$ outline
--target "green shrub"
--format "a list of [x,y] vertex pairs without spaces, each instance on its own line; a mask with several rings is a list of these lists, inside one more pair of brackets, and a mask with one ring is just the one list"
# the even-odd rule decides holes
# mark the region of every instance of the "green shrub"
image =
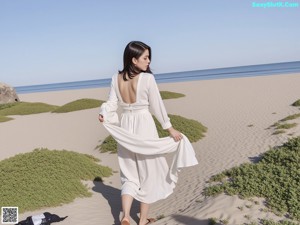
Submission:
[[117,143],[111,135],[107,136],[109,137],[106,137],[102,144],[99,145],[95,148],[98,149],[99,149],[101,153],[108,152],[113,153],[117,153]]
[[209,182],[220,182],[226,178],[226,177],[225,173],[222,173],[214,175],[210,178]]
[[218,220],[215,218],[209,218],[208,223],[210,225],[216,225]]
[[300,99],[299,99],[293,103],[292,106],[300,106]]
[[273,148],[263,154],[261,160],[257,163],[246,163],[222,173],[229,178],[227,182],[207,187],[204,192],[207,195],[214,195],[223,192],[230,194],[236,194],[243,198],[258,197],[264,197],[267,201],[267,207],[278,213],[288,213],[290,217],[299,221],[300,219],[300,160],[300,137],[293,138],[279,147]]
[[15,103],[10,103],[0,104],[0,111],[4,109],[10,108],[16,105],[17,104],[19,103],[17,102],[13,102]]
[[40,113],[49,112],[55,109],[56,109],[57,106],[47,104],[43,103],[35,102],[37,103],[23,102],[19,102],[17,103],[5,104],[0,110],[0,115],[4,116],[11,115],[24,115],[35,114]]
[[[204,134],[207,130],[207,128],[199,122],[195,120],[191,119],[188,119],[178,115],[167,114],[170,118],[173,128],[181,132],[186,135],[190,142],[195,142],[199,140],[204,137]],[[160,138],[169,136],[169,132],[163,129],[160,124],[158,120],[153,116],[158,132]]]
[[300,113],[296,114],[294,114],[286,117],[282,119],[278,122],[277,122],[270,126],[273,127],[275,127],[276,130],[271,134],[274,135],[285,133],[286,132],[282,129],[289,129],[297,126],[297,123],[282,123],[280,122],[284,122],[286,121],[295,119],[299,117],[300,117]]
[[180,93],[178,93],[167,91],[160,91],[160,92],[162,99],[169,99],[178,98],[185,97],[185,95]]
[[204,189],[204,195],[209,196],[216,196],[220,194],[225,191],[224,185],[215,185],[211,186],[207,188]]
[[276,127],[280,125],[280,124],[281,123],[277,122],[272,125],[270,126],[272,127]]
[[257,223],[253,221],[252,221],[248,224],[245,225],[257,225]]
[[287,132],[284,130],[277,130],[273,132],[272,135],[274,135],[281,134]]
[[225,225],[229,224],[229,220],[228,219],[224,219],[219,221],[221,222],[220,223]]
[[[204,134],[207,130],[208,129],[199,122],[195,120],[189,119],[176,115],[171,115],[169,114],[170,119],[173,127],[181,132],[186,135],[190,142],[195,142],[204,137]],[[103,142],[103,143],[95,147],[101,151],[102,152],[107,152],[116,153],[117,151],[117,143],[113,138],[110,134]],[[160,124],[157,119],[153,116],[159,136],[160,138],[169,136],[169,135],[168,131],[162,129],[162,128]]]
[[11,205],[19,207],[20,212],[35,210],[45,207],[52,207],[71,202],[77,197],[86,197],[91,195],[86,186],[82,184],[81,180],[101,180],[102,177],[106,177],[112,175],[111,169],[98,164],[99,160],[89,155],[63,150],[36,149],[32,152],[20,154],[13,157],[0,161],[0,199],[1,205]]
[[85,99],[80,99],[66,104],[53,110],[54,113],[65,113],[75,111],[88,109],[100,107],[103,102],[104,101],[94,99],[90,99],[84,98]]
[[262,219],[261,221],[262,225],[299,225],[299,223],[295,223],[290,221],[283,220],[276,222],[272,220],[270,220]]
[[297,126],[297,123],[294,123],[290,124],[280,124],[275,128],[278,129],[289,129],[294,127]]
[[295,114],[288,116],[283,119],[279,120],[283,122],[285,121],[292,120],[300,117],[300,113],[296,113],[298,114]]
[[9,117],[3,116],[1,116],[0,114],[0,124],[2,122],[6,122],[11,120],[14,119]]

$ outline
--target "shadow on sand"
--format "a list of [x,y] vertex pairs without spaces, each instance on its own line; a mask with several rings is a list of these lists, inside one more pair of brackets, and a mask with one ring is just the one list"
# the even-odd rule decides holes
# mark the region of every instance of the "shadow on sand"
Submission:
[[[111,186],[107,185],[100,181],[93,181],[94,185],[95,186],[91,189],[94,191],[101,194],[107,201],[111,209],[111,213],[114,219],[114,224],[112,225],[119,225],[120,223],[121,214],[122,210],[121,201],[121,190],[118,189]],[[139,212],[139,202],[138,202],[134,200],[132,205],[131,212],[131,217],[137,224],[139,220],[138,214]]]
[[[180,224],[191,225],[209,225],[209,219],[206,219],[202,220],[187,216],[175,214],[176,215],[172,215],[172,219],[173,217],[176,221],[182,223]],[[215,223],[215,225],[222,225],[219,223]]]

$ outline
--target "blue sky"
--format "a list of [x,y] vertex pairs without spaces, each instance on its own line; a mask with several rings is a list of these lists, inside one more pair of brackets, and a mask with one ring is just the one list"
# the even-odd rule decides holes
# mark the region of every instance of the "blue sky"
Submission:
[[[0,81],[17,86],[109,78],[122,67],[122,58],[124,49],[127,43],[133,40],[141,40],[152,47],[153,55],[151,66],[154,73],[182,71],[282,62],[300,61],[300,31],[299,27],[300,15],[300,7],[288,8],[262,8],[252,7],[252,1],[246,0],[208,1],[192,0],[188,1],[178,0],[155,0],[147,1],[129,0],[125,1],[119,0],[104,1],[100,0],[0,0]],[[255,1],[261,3],[264,1]]]

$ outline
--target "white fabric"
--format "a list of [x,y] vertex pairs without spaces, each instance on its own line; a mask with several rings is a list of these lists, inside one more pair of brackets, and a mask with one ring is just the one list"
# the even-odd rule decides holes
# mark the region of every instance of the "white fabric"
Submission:
[[39,214],[41,215],[36,215],[31,217],[32,221],[34,225],[38,225],[42,224],[43,220],[44,218],[45,220],[45,215],[43,214]]
[[[153,75],[148,73],[140,73],[137,85],[136,102],[132,104],[128,104],[122,101],[122,98],[118,89],[117,74],[113,76],[108,101],[102,104],[100,108],[100,113],[104,118],[104,126],[117,142],[118,154],[118,158],[121,172],[122,194],[129,194],[139,201],[147,203],[152,203],[158,200],[166,198],[172,193],[178,178],[177,172],[182,168],[198,164],[193,147],[187,137],[183,134],[183,139],[176,143],[172,137],[159,138],[153,118],[149,110],[151,110],[161,124],[164,129],[171,127],[170,119],[167,114],[156,83]],[[174,153],[170,169],[163,154]],[[120,122],[116,111],[118,107],[118,101],[123,109]]]

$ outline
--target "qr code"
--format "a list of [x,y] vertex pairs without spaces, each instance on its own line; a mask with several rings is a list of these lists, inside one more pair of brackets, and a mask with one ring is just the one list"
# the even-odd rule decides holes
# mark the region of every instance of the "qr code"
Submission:
[[18,207],[2,207],[1,210],[1,220],[2,224],[13,224],[18,223]]

